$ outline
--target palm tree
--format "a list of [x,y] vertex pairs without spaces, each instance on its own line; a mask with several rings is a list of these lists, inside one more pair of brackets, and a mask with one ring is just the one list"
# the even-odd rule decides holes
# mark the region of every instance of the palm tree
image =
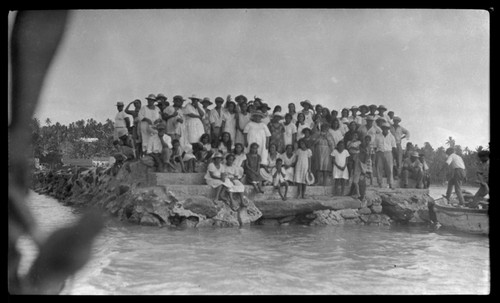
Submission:
[[51,122],[50,118],[47,118],[45,122],[48,127],[50,127],[52,122]]
[[479,145],[481,146],[476,147],[476,149],[475,149],[477,153],[478,153],[483,150],[483,146]]
[[455,140],[450,136],[446,142],[447,145],[452,148],[455,146]]

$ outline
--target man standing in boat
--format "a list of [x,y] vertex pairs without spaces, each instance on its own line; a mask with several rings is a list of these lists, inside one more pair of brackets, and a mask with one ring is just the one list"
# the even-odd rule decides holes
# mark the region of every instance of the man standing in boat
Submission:
[[446,150],[446,153],[448,156],[445,163],[439,172],[441,172],[445,167],[449,166],[451,170],[451,176],[448,181],[448,185],[446,195],[444,196],[449,202],[450,200],[451,194],[454,187],[460,206],[465,204],[461,189],[462,182],[465,178],[465,165],[463,160],[460,156],[456,154],[454,148],[451,147]]

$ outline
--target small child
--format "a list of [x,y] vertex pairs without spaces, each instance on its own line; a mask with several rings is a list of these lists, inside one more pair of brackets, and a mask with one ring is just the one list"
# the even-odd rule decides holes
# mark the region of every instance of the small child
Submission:
[[338,195],[338,186],[340,182],[341,190],[340,195],[344,195],[345,181],[349,179],[349,174],[346,168],[347,163],[347,159],[349,156],[349,152],[344,149],[344,144],[343,140],[338,142],[336,149],[335,148],[331,154],[332,158],[333,157],[332,161],[333,165],[333,169],[334,189],[333,191],[334,195]]
[[373,148],[371,144],[371,136],[367,135],[364,139],[363,146],[366,150],[368,157],[365,162],[366,166],[365,173],[365,177],[370,179],[370,186],[373,186],[373,162],[372,160],[375,153]]
[[[186,152],[182,147],[181,148],[180,142],[178,139],[174,139],[173,141],[172,139],[172,154],[170,158],[170,162],[175,165],[175,161],[179,163],[181,167],[181,171],[184,173],[189,172],[194,172],[195,164],[196,157],[191,153]],[[187,171],[186,171],[184,162],[187,162]]]
[[298,187],[298,191],[297,198],[305,199],[305,193],[307,185],[307,178],[310,173],[311,175],[311,163],[312,151],[307,147],[305,138],[303,138],[298,141],[299,148],[296,152],[297,156],[297,160],[294,173],[294,180]]
[[260,170],[261,158],[258,152],[259,145],[255,142],[250,145],[249,153],[246,155],[246,159],[244,162],[244,168],[246,177],[248,182],[252,184],[255,190],[260,193],[265,193],[262,189],[260,184],[264,179],[260,174]]
[[193,152],[195,155],[198,161],[208,163],[209,160],[214,153],[214,151],[210,142],[210,138],[209,134],[205,133],[200,138],[200,142],[193,144]]
[[359,153],[361,143],[362,143],[359,139],[359,134],[356,132],[354,132],[350,141],[347,142],[347,146],[346,146],[349,153],[350,157],[347,164],[348,172],[350,177],[354,175],[353,174],[355,163]]
[[[285,178],[285,173],[282,165],[283,161],[281,158],[277,158],[279,159],[276,159],[276,166],[272,168],[271,173],[273,180],[273,186],[277,189],[279,194],[283,201],[287,200],[288,183],[286,179]],[[282,195],[281,188],[281,187],[285,187],[284,195],[283,193]]]

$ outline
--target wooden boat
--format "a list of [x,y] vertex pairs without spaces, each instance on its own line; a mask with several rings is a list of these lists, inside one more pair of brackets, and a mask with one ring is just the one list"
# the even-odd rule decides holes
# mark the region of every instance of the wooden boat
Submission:
[[480,203],[482,209],[471,208],[463,206],[454,206],[448,203],[448,202],[444,197],[438,199],[431,203],[430,212],[435,214],[435,218],[439,224],[447,228],[451,228],[465,232],[479,234],[489,234],[489,223],[488,208],[486,203]]

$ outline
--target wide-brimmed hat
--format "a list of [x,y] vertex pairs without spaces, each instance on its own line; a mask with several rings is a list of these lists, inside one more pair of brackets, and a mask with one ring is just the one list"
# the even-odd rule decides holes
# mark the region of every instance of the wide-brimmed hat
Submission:
[[184,101],[186,100],[180,95],[175,95],[173,98],[173,100],[177,100]]
[[258,116],[262,117],[262,119],[265,115],[259,110],[257,110],[251,114],[251,117]]
[[165,95],[160,93],[160,95],[159,93],[156,97],[156,99],[162,99],[167,100],[168,99]]
[[369,105],[369,108],[373,108],[377,109],[379,107],[377,105],[373,104]]
[[124,106],[124,103],[122,102],[117,102],[116,106]]
[[348,108],[344,108],[340,111],[342,112],[346,111],[349,112],[349,109]]
[[221,97],[216,97],[214,101],[216,102],[214,103],[219,103],[219,102],[223,103],[224,101],[225,100]]
[[218,152],[216,152],[212,157],[212,159],[219,158],[223,158],[223,157],[222,153]]
[[271,109],[267,103],[261,103],[260,109],[261,107],[261,109],[266,108],[268,110],[270,110]]
[[243,95],[239,95],[235,97],[235,101],[238,103],[243,102],[247,102],[247,98]]
[[381,128],[390,128],[391,127],[389,123],[385,122],[381,124]]
[[194,100],[200,100],[202,99],[198,97],[194,94],[190,97],[189,98],[189,99]]
[[356,106],[352,106],[350,110],[356,110],[356,112],[359,108]]
[[394,116],[393,119],[393,121],[397,121],[401,122],[401,118],[397,116]]
[[279,117],[281,119],[285,118],[284,117],[284,116],[281,111],[277,111],[279,112],[275,112],[272,116],[273,118],[275,117]]
[[366,105],[360,105],[359,108],[360,111],[362,107],[363,108],[364,108],[368,110],[368,106]]
[[385,121],[387,120],[383,117],[378,117],[377,116],[376,121]]
[[301,101],[300,104],[302,106],[304,106],[304,104],[307,104],[311,107],[313,107],[312,103],[308,100],[303,100],[305,101]]
[[315,183],[315,178],[313,173],[311,172],[309,172],[306,177],[306,183],[307,185],[311,185]]
[[410,156],[413,157],[419,157],[419,153],[416,151],[412,151],[414,152],[411,152]]
[[368,115],[366,118],[367,121],[374,121],[375,119],[376,118],[372,115]]
[[155,100],[158,98],[153,94],[149,94],[146,98],[146,99],[151,100]]
[[214,103],[212,102],[211,102],[210,98],[206,97],[201,101],[202,104],[207,103],[209,104],[207,105],[210,105]]
[[378,108],[378,110],[382,110],[380,109],[384,110],[388,110],[387,109],[384,105],[380,105]]

